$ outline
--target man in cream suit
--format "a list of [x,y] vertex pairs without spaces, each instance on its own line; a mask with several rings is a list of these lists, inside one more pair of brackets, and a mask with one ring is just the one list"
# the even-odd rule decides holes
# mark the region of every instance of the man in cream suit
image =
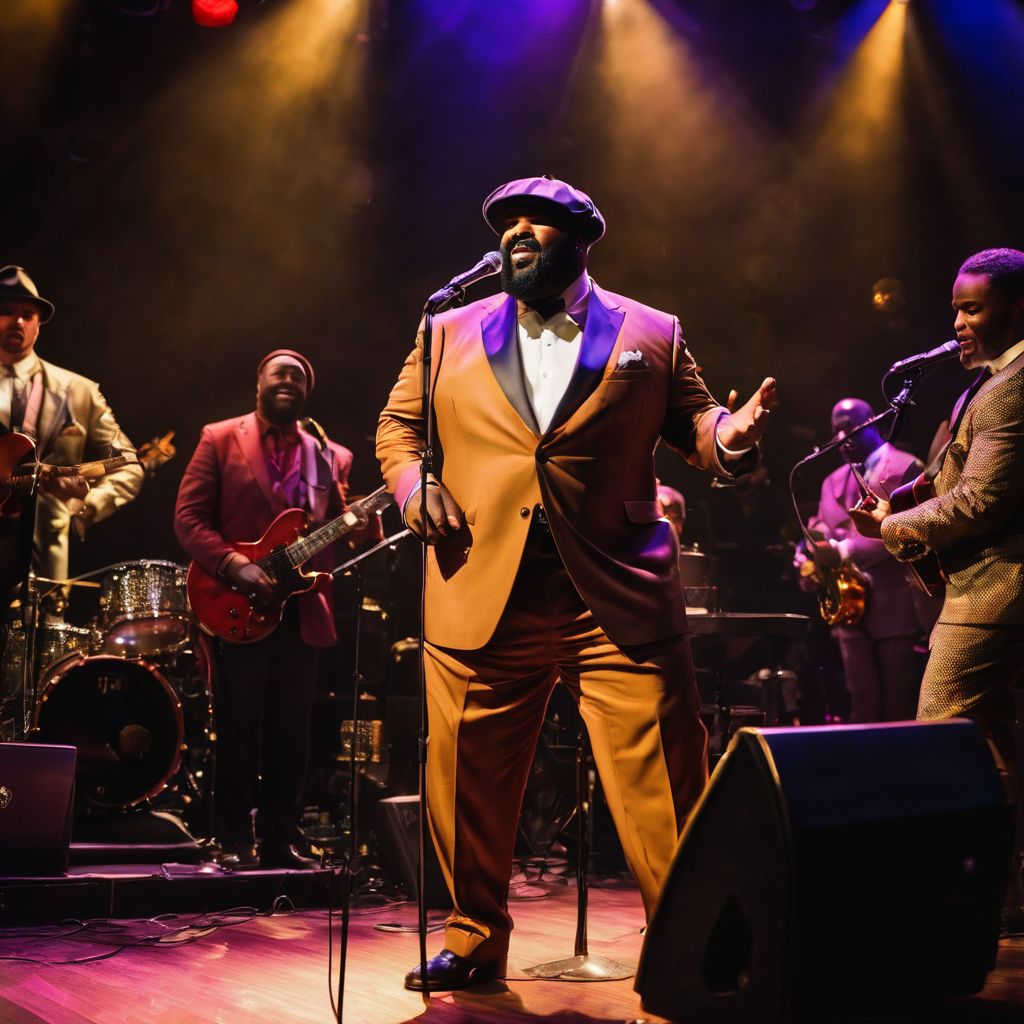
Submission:
[[[952,295],[961,364],[978,375],[954,408],[948,445],[935,483],[935,497],[895,515],[884,501],[873,511],[853,510],[857,528],[867,536],[880,537],[896,558],[908,562],[936,552],[947,579],[945,601],[931,637],[929,659],[922,682],[918,718],[935,719],[963,716],[978,720],[999,754],[1011,799],[1016,798],[1019,780],[1013,738],[1015,715],[1014,690],[1024,679],[1024,251],[997,248],[976,253],[961,266]],[[1018,851],[1023,831],[1018,816]]]
[[420,495],[422,336],[409,356],[380,419],[377,441],[383,473],[411,528],[431,542],[425,627],[430,737],[427,792],[430,827],[454,904],[442,952],[428,963],[426,980],[417,967],[406,978],[407,988],[452,989],[504,975],[511,925],[506,900],[520,803],[548,698],[557,678],[567,684],[579,703],[612,815],[648,912],[652,911],[682,827],[706,781],[706,741],[695,688],[674,530],[657,508],[654,449],[662,437],[694,464],[727,476],[751,466],[776,394],[770,378],[732,415],[708,394],[674,317],[600,288],[586,273],[588,249],[604,234],[605,221],[589,196],[562,181],[544,177],[511,181],[487,197],[483,216],[501,238],[503,293],[438,316],[434,325],[433,390],[438,455],[436,475]]
[[[0,268],[0,434],[18,430],[34,439],[38,461],[61,467],[110,456],[112,447],[122,453],[134,453],[134,446],[120,428],[97,383],[39,358],[34,349],[42,326],[54,313],[53,304],[42,296],[23,268],[12,265]],[[90,484],[78,477],[58,477],[43,485],[35,500],[35,527],[30,556],[35,574],[58,580],[68,576],[68,533],[73,521],[81,534],[87,525],[105,518],[136,496],[143,481],[143,469],[135,463],[114,470]],[[0,520],[0,570],[6,592],[18,584],[28,569],[31,502],[27,502],[22,516]]]

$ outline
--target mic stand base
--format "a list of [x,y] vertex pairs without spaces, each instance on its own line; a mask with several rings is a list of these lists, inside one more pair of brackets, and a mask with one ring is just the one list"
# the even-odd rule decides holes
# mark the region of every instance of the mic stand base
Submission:
[[585,954],[542,964],[524,969],[525,974],[544,980],[591,982],[622,980],[633,977],[636,972],[606,957],[590,954]]

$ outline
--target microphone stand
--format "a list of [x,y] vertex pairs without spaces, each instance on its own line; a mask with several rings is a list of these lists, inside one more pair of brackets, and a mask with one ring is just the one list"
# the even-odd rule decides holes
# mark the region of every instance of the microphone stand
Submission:
[[578,855],[576,876],[577,882],[577,926],[574,948],[574,956],[529,967],[523,972],[539,979],[582,982],[622,980],[633,976],[634,971],[606,957],[589,954],[587,935],[588,878],[590,822],[594,791],[586,729],[581,722],[578,734],[576,758],[577,778],[577,825]]
[[358,732],[359,718],[358,705],[360,685],[363,679],[360,669],[360,645],[362,602],[362,562],[385,548],[394,548],[410,531],[406,529],[379,542],[366,551],[331,570],[331,577],[348,574],[356,570],[357,594],[356,631],[354,649],[352,731],[350,762],[350,841],[347,861],[337,871],[335,863],[331,863],[330,901],[333,906],[336,885],[339,889],[342,919],[339,955],[339,972],[334,1006],[336,1022],[342,1022],[343,1014],[348,939],[351,910],[352,885],[354,874],[353,863],[358,855],[358,775],[356,765],[358,749]]
[[[417,886],[417,898],[420,974],[424,1002],[429,1004],[430,996],[427,979],[426,937],[427,933],[426,882],[427,818],[426,761],[429,738],[425,666],[425,633],[426,589],[429,546],[425,529],[421,544],[421,561],[420,626],[418,638],[418,667],[420,710],[420,724],[417,749],[418,784],[419,800]],[[424,425],[424,448],[421,454],[420,481],[420,524],[427,522],[426,500],[428,479],[434,469],[434,424],[432,394],[433,321],[436,314],[454,306],[461,305],[465,297],[464,289],[450,284],[429,296],[424,307],[423,352],[421,370],[421,414]],[[442,330],[441,353],[443,358],[444,334]]]
[[355,859],[359,852],[359,807],[357,763],[360,743],[359,728],[360,724],[359,695],[364,678],[360,669],[363,598],[363,581],[362,566],[367,559],[384,549],[392,549],[412,531],[406,529],[379,542],[366,551],[340,565],[331,572],[332,576],[353,575],[356,583],[356,611],[352,683],[353,687],[351,744],[349,761],[350,773],[350,829],[349,860]]
[[797,520],[809,549],[813,550],[815,541],[803,520],[796,497],[794,486],[794,479],[797,472],[806,465],[831,452],[848,446],[851,438],[864,431],[881,423],[891,415],[892,421],[885,439],[891,443],[898,434],[908,407],[913,404],[912,397],[924,367],[916,367],[905,372],[901,389],[896,395],[889,399],[889,407],[860,424],[853,427],[841,437],[837,437],[823,445],[815,447],[808,455],[798,461],[792,468],[789,475],[789,486],[791,500]]

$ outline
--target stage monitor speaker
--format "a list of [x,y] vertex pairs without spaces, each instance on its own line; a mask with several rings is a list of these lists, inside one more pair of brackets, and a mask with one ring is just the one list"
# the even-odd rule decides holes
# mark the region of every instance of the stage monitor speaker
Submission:
[[880,1019],[895,1009],[979,990],[995,961],[1000,909],[1012,842],[1012,822],[997,769],[980,730],[973,721],[787,729],[742,729],[734,738],[688,824],[646,934],[636,985],[646,1011],[696,1024]]
[[[408,795],[382,799],[376,804],[375,831],[381,864],[395,873],[411,899],[416,899],[418,892],[419,795]],[[426,848],[425,869],[425,906],[434,909],[450,909],[452,903],[433,844],[428,834]]]
[[72,746],[19,743],[0,743],[0,876],[54,876],[66,874],[71,834],[76,748]]

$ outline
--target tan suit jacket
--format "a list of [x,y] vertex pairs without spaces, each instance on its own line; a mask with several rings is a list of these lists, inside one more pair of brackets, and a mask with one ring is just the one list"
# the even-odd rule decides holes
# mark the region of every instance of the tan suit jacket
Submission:
[[[44,378],[44,394],[38,422],[38,456],[41,461],[55,465],[70,465],[107,457],[112,446],[125,453],[134,453],[135,447],[121,430],[97,383],[41,359]],[[68,537],[70,521],[66,504],[50,495],[40,494],[38,498],[33,562],[36,574],[63,580],[68,575]],[[93,485],[84,502],[94,510],[94,521],[102,520],[133,498],[141,487],[144,474],[141,465],[129,465],[108,473]]]
[[887,548],[901,560],[912,560],[926,550],[937,552],[948,579],[940,623],[1001,626],[1024,623],[1024,354],[984,382],[962,415],[935,481],[936,497],[904,512],[886,517],[881,532]]
[[[590,297],[578,363],[563,400],[545,434],[538,430],[526,391],[518,351],[515,300],[501,293],[435,319],[433,365],[436,432],[444,462],[438,473],[466,515],[463,530],[429,552],[426,635],[433,644],[464,650],[478,649],[488,642],[503,610],[519,566],[534,506],[544,506],[558,550],[579,592],[608,636],[621,647],[649,643],[685,632],[686,621],[674,530],[658,513],[653,450],[662,437],[695,465],[727,474],[716,452],[715,427],[724,410],[710,396],[686,347],[677,318],[594,286]],[[421,415],[422,330],[380,417],[376,444],[384,475],[401,508],[418,485],[424,426]]]

